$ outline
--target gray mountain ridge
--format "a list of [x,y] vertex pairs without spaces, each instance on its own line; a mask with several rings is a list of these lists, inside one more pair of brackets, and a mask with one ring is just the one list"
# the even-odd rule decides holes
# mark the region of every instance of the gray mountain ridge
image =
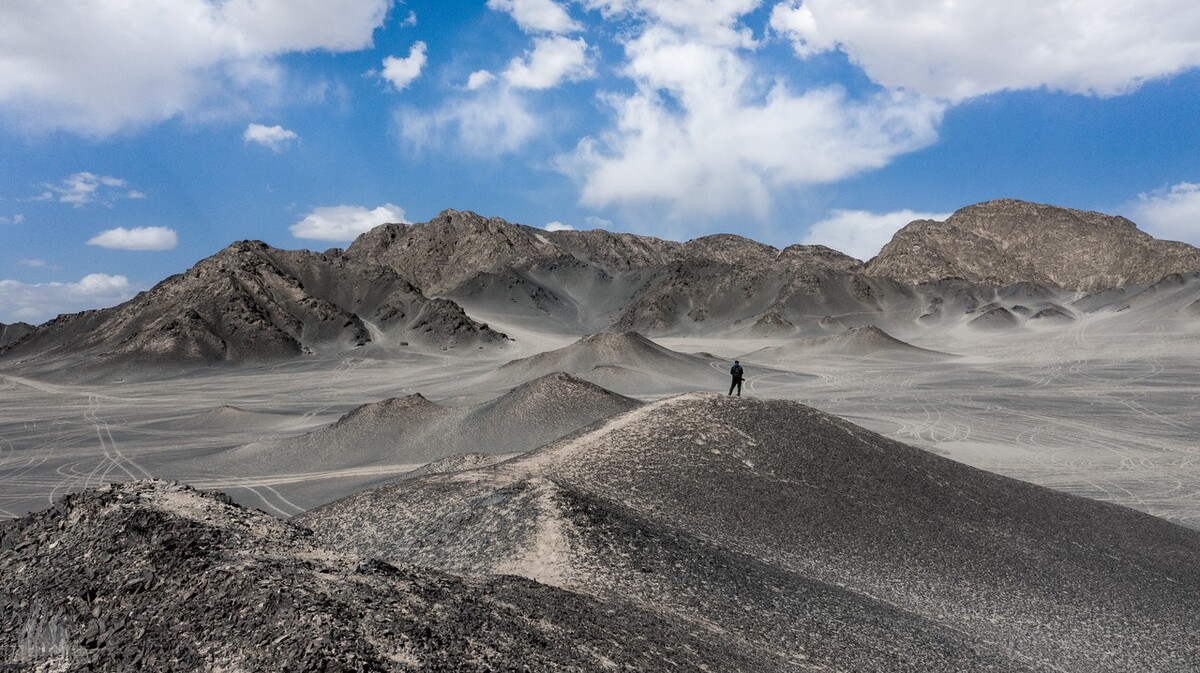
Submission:
[[476,578],[516,575],[597,598],[614,610],[652,611],[668,621],[687,623],[721,648],[783,658],[759,670],[1157,672],[1188,671],[1200,649],[1194,630],[1200,575],[1192,561],[1200,550],[1200,534],[1142,513],[1069,495],[983,472],[890,440],[798,403],[695,393],[659,401],[599,423],[526,455],[479,469],[423,476],[365,491],[297,517],[324,545]]
[[79,355],[104,365],[133,368],[167,364],[252,363],[290,358],[317,351],[341,351],[361,347],[381,337],[409,341],[433,348],[494,346],[504,343],[506,337],[473,320],[450,300],[428,298],[412,285],[385,267],[349,263],[338,250],[323,253],[278,250],[260,242],[244,241],[232,245],[180,275],[173,276],[118,307],[60,316],[0,351],[7,360]]
[[[1200,271],[1200,248],[1151,238],[1126,219],[1006,199],[964,207],[944,223],[920,221],[908,225],[868,264],[822,246],[773,247],[724,233],[681,242],[600,230],[551,232],[451,209],[422,224],[384,224],[362,235],[344,251],[283,251],[255,242],[239,242],[118,307],[59,317],[0,349],[0,362],[76,355],[101,363],[166,362],[196,365],[273,361],[313,353],[364,351],[384,357],[403,346],[462,349],[501,347],[507,339],[482,321],[514,321],[546,332],[566,335],[633,330],[653,336],[724,335],[815,338],[837,329],[875,324],[904,332],[915,325],[954,327],[997,309],[1002,319],[980,321],[1015,328],[1070,320],[1080,291],[1089,291],[1084,312],[1122,308],[1128,301],[1112,289],[1155,287],[1164,277]],[[1180,297],[1175,312],[1191,321],[1197,296]]]

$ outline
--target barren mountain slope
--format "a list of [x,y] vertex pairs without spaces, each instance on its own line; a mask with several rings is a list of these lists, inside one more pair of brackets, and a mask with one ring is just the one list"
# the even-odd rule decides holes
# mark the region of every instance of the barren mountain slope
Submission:
[[963,208],[943,222],[924,220],[908,224],[867,264],[867,273],[910,283],[920,283],[952,277],[996,285],[1006,285],[1023,281],[1052,284],[1070,290],[1090,290],[1157,281],[1167,274],[1200,270],[1200,250],[1187,244],[1154,239],[1125,218],[1007,199],[991,201]]
[[720,670],[787,670],[778,656],[763,655],[734,641],[700,639],[689,626],[630,608],[617,613],[592,598],[513,577],[468,580],[431,569],[392,565],[315,545],[306,531],[257,511],[234,506],[226,498],[160,482],[133,482],[72,495],[49,510],[0,524],[0,665],[7,671],[250,671],[343,672],[548,670],[585,672],[609,669],[647,671],[699,670],[705,664]]
[[0,347],[7,345],[20,339],[35,329],[35,326],[22,322],[10,324],[0,323]]
[[985,473],[892,441],[797,403],[691,394],[656,402],[506,463],[461,473],[428,476],[374,489],[301,515],[327,545],[477,575],[516,574],[693,622],[713,633],[734,636],[756,647],[796,653],[809,665],[837,670],[1048,670],[1086,673],[1185,670],[1197,660],[1200,573],[1193,561],[1200,552],[1200,534],[1133,511],[1071,496]]
[[260,242],[245,241],[235,244],[115,308],[62,316],[38,328],[33,334],[2,351],[7,358],[55,355],[86,355],[95,363],[136,363],[137,367],[169,362],[198,364],[274,360],[316,351],[340,351],[372,342],[370,323],[382,333],[392,332],[431,347],[471,346],[502,342],[505,337],[470,319],[452,301],[427,299],[419,290],[386,268],[347,265],[338,252],[280,251]]

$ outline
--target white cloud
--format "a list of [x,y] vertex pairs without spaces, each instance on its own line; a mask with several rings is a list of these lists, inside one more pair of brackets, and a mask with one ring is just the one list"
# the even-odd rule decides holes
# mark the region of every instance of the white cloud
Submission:
[[107,135],[127,128],[194,113],[239,107],[238,102],[278,90],[284,78],[277,57],[290,53],[318,50],[341,52],[370,47],[374,30],[381,25],[394,0],[225,0],[146,0],[142,2],[113,2],[106,0],[80,0],[67,3],[23,1],[0,3],[0,114],[17,127],[33,130],[62,129],[93,135]]
[[556,231],[574,231],[576,227],[557,221],[551,221],[544,226],[544,230],[553,232]]
[[383,61],[383,69],[381,76],[387,81],[398,91],[403,90],[419,77],[427,61],[425,42],[418,41],[411,48],[408,56],[403,58],[388,56]]
[[125,276],[97,273],[87,275],[77,282],[56,282],[36,284],[28,284],[13,280],[0,280],[0,322],[26,321],[37,324],[62,313],[70,313],[88,309],[110,306],[129,299],[140,289],[131,284]]
[[88,241],[88,245],[112,249],[135,251],[158,251],[175,249],[177,243],[177,233],[172,229],[165,227],[136,227],[129,229],[118,227],[103,232],[95,236]]
[[453,147],[472,156],[493,157],[516,151],[543,129],[538,120],[528,108],[528,103],[520,94],[505,87],[492,87],[461,98],[450,98],[433,111],[422,111],[411,108],[400,108],[394,115],[400,138],[414,151]]
[[22,224],[25,220],[25,216],[20,213],[15,213],[11,215],[0,216],[0,225],[17,224]]
[[650,24],[665,27],[685,35],[688,39],[715,45],[753,47],[754,43],[751,30],[740,24],[741,17],[757,9],[762,4],[762,0],[584,0],[585,6],[591,9],[598,9],[607,16],[626,15],[639,18]]
[[488,0],[487,7],[493,10],[509,13],[523,31],[533,33],[555,33],[559,34],[579,31],[582,27],[572,19],[564,8],[553,0]]
[[41,259],[33,258],[28,258],[24,259],[20,259],[17,263],[23,266],[34,268],[44,268],[48,266],[47,262]]
[[118,199],[141,199],[146,196],[140,191],[128,189],[127,180],[110,176],[97,175],[90,172],[79,172],[68,177],[57,184],[47,184],[43,185],[47,191],[33,200],[46,201],[56,198],[59,202],[68,203],[75,207],[81,207],[88,204],[97,203],[110,206]]
[[836,209],[831,212],[829,217],[813,225],[801,243],[813,245],[818,244],[836,249],[858,259],[865,261],[876,255],[891,239],[899,229],[915,220],[931,220],[944,221],[950,213],[926,213],[903,210],[886,213],[876,213],[859,210]]
[[292,142],[299,140],[299,136],[295,132],[278,125],[268,127],[257,123],[250,123],[243,134],[245,144],[255,143],[263,146],[279,154],[289,147]]
[[636,93],[608,97],[616,113],[616,129],[582,140],[573,156],[560,160],[559,166],[582,181],[581,203],[595,207],[636,204],[664,207],[674,216],[716,216],[748,210],[766,218],[778,189],[831,182],[888,164],[895,156],[927,146],[935,140],[945,104],[896,92],[852,102],[841,89],[827,88],[795,93],[780,81],[763,85],[752,66],[740,55],[739,48],[723,42],[711,44],[662,25],[651,25],[624,46],[628,60],[625,72],[637,85]]
[[344,205],[329,207],[317,207],[302,220],[288,228],[295,238],[340,242],[351,241],[359,235],[382,224],[389,223],[406,223],[404,209],[389,203],[370,210],[364,207]]
[[597,229],[611,229],[614,223],[612,221],[596,216],[589,216],[585,218],[585,222],[591,227]]
[[564,80],[577,81],[594,76],[594,68],[588,57],[588,44],[581,38],[575,39],[559,36],[535,38],[533,52],[526,52],[523,58],[513,58],[502,76],[515,88],[538,89],[546,89],[554,87]]
[[1126,209],[1130,214],[1130,218],[1148,233],[1158,238],[1187,242],[1196,245],[1200,245],[1200,184],[1183,182],[1170,187],[1139,195],[1137,200]]
[[1010,0],[1004,3],[993,0],[913,0],[906,2],[883,0],[791,0],[774,6],[770,25],[791,39],[798,54],[803,56],[840,48],[876,82],[884,86],[957,101],[997,91],[1046,87],[1067,92],[1108,96],[1130,92],[1146,81],[1200,66],[1200,5],[1190,0],[1146,0],[1140,3],[1123,0]]
[[486,70],[480,70],[472,73],[469,77],[466,86],[468,90],[474,91],[483,88],[495,80],[496,76],[492,73]]

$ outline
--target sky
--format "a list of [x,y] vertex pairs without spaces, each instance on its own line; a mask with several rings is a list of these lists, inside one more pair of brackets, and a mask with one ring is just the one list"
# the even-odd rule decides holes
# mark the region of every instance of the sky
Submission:
[[7,0],[0,4],[0,322],[42,322],[58,314],[117,304],[237,240],[256,239],[287,249],[345,247],[358,234],[383,222],[423,222],[449,207],[547,229],[608,229],[682,240],[713,233],[737,233],[776,246],[818,242],[867,260],[909,220],[943,219],[961,206],[1006,197],[1127,216],[1153,236],[1200,245],[1200,4],[1190,0],[802,0],[72,0]]

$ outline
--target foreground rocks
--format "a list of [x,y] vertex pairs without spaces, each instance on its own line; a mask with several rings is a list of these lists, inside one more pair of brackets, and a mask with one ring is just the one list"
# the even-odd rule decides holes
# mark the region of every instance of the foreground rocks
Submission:
[[138,482],[71,495],[51,509],[2,525],[0,538],[0,671],[349,671],[696,670],[705,663],[721,670],[766,670],[773,666],[744,652],[721,650],[690,632],[649,614],[630,610],[616,615],[594,599],[511,576],[469,580],[433,570],[396,566],[318,547],[303,529],[239,507],[220,496],[162,482]]

